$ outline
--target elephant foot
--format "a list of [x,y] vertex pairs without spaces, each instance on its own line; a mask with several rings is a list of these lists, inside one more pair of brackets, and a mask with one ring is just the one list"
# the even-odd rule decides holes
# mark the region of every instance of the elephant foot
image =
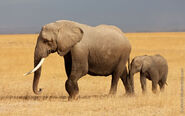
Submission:
[[134,92],[130,93],[131,92],[127,92],[123,95],[126,96],[130,97],[135,96],[135,93]]
[[79,97],[73,97],[69,96],[68,99],[68,101],[74,101],[78,100]]
[[164,87],[160,88],[160,91],[163,92],[164,92]]
[[161,89],[160,92],[163,93],[164,93],[164,89]]
[[77,93],[76,95],[70,96],[68,97],[68,101],[75,101],[79,99],[79,95]]
[[109,92],[110,97],[111,96],[115,96],[117,91],[117,89],[113,89],[111,88]]
[[108,97],[115,97],[117,95],[115,94],[110,93],[109,92]]
[[151,91],[155,94],[157,94],[157,90],[153,90]]
[[146,95],[146,91],[142,91],[142,94],[145,95]]

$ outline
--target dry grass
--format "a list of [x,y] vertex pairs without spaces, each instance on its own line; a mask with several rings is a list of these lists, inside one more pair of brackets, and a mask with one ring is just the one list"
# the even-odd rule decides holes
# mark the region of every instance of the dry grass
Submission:
[[62,58],[56,54],[50,55],[44,63],[39,87],[44,88],[42,95],[38,96],[34,95],[32,91],[32,84],[33,74],[23,78],[23,74],[28,71],[33,67],[33,55],[35,43],[36,43],[37,35],[32,34],[28,35],[0,35],[0,46],[1,50],[0,59],[0,76],[1,74],[0,83],[0,115],[8,116],[11,115],[19,116],[24,115],[28,116],[41,115],[49,115],[53,116],[58,115],[64,115],[68,116],[72,115],[89,116],[100,115],[98,116],[107,115],[114,116],[125,115],[138,115],[151,116],[156,115],[167,116],[184,115],[180,113],[180,68],[185,66],[185,33],[127,33],[126,35],[129,39],[132,45],[132,49],[131,58],[138,55],[151,54],[156,54],[158,53],[162,55],[168,60],[169,66],[168,85],[163,93],[159,93],[155,96],[151,91],[151,82],[147,80],[147,95],[142,96],[138,73],[135,77],[135,86],[136,96],[132,97],[128,97],[124,96],[125,91],[121,81],[119,81],[117,96],[112,98],[107,96],[110,86],[111,77],[96,77],[86,76],[79,80],[80,94],[80,98],[78,101],[68,102],[67,99],[68,94],[65,90],[64,84],[66,79],[66,75]]

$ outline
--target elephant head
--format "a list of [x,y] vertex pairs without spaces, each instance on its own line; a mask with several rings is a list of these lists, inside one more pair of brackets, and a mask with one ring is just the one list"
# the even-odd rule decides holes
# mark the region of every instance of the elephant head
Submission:
[[41,73],[41,66],[45,58],[51,53],[58,52],[59,55],[63,56],[69,52],[72,47],[76,44],[82,39],[83,33],[82,29],[78,27],[75,23],[67,21],[58,21],[56,22],[47,24],[44,26],[42,28],[40,32],[38,37],[37,42],[34,53],[34,66],[35,68],[29,72],[24,75],[27,75],[33,72],[34,72],[33,88],[33,92],[36,94],[40,94],[42,90],[43,89],[39,89],[38,91],[38,86],[39,80]]
[[144,71],[148,70],[150,63],[150,61],[147,55],[143,56],[138,56],[134,58],[129,66],[129,76],[131,80],[131,86],[135,87],[134,86],[133,82],[134,83],[133,77],[135,73],[140,72],[146,72]]
[[147,55],[143,56],[138,56],[133,59],[129,68],[129,71],[130,75],[133,75],[138,72],[144,72],[148,69],[150,64],[150,60]]

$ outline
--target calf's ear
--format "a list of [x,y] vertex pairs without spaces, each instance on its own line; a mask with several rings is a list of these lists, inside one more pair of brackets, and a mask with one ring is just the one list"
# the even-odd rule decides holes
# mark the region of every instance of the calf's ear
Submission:
[[142,69],[141,67],[142,72],[146,72],[149,68],[150,66],[150,61],[149,61],[146,59],[142,61]]

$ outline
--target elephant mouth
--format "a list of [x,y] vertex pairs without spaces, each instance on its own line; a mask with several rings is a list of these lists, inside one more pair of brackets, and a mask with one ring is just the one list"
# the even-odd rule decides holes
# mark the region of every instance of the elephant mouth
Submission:
[[53,53],[57,52],[55,51],[57,50],[48,50],[48,54]]
[[60,51],[62,50],[57,49],[57,53],[61,56],[63,56],[67,54],[70,50],[71,49],[64,51]]

